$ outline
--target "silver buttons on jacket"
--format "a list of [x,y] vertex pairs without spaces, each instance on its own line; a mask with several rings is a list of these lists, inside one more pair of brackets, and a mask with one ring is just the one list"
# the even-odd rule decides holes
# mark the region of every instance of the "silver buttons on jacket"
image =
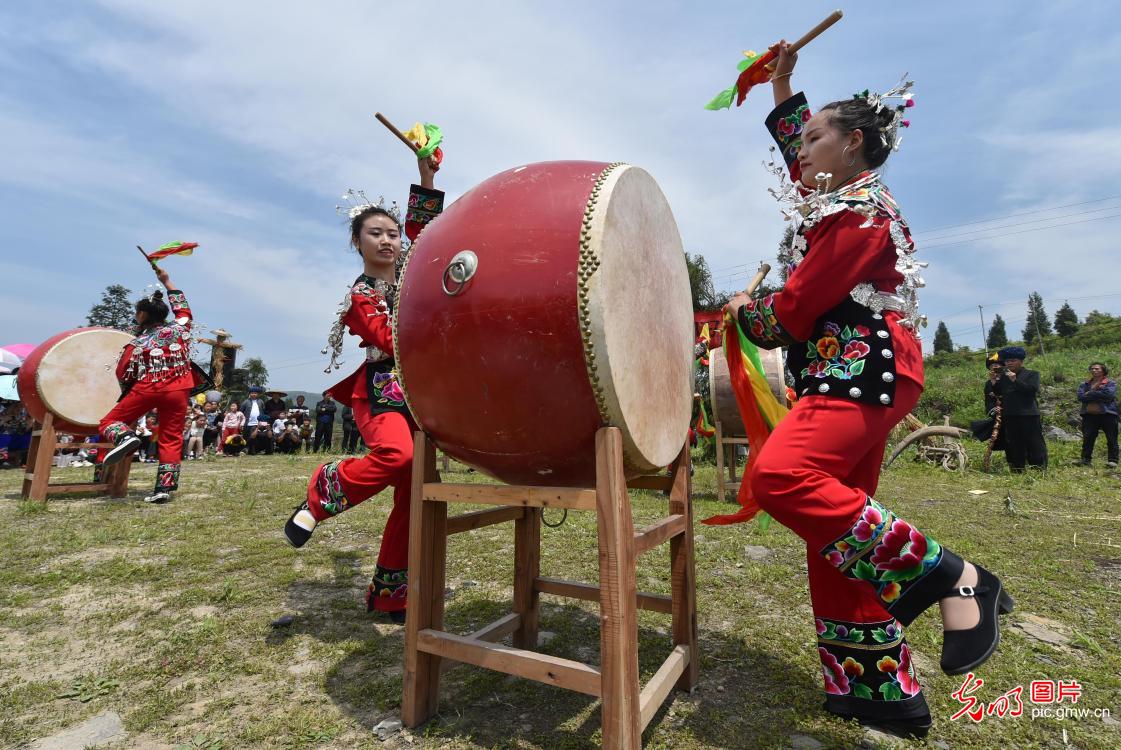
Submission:
[[893,382],[895,378],[891,372],[883,372],[882,377],[883,381],[889,383]]
[[885,358],[890,359],[893,357],[893,353],[891,349],[886,348],[881,351],[881,355]]
[[885,405],[889,405],[891,402],[891,398],[888,394],[884,393],[879,396],[880,402]]
[[818,391],[823,394],[829,391],[830,387],[828,383],[821,383],[818,387]]
[[851,398],[857,399],[861,397],[862,393],[861,388],[854,387],[849,390],[849,394]]
[[882,339],[886,339],[890,336],[889,332],[886,330],[877,330],[877,336]]

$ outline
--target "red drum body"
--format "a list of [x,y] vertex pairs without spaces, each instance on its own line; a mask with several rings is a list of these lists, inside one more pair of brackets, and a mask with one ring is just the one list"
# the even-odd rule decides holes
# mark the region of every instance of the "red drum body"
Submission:
[[[721,422],[723,435],[731,437],[745,437],[746,432],[733,391],[724,348],[717,348],[709,352],[709,365],[710,405],[713,419]],[[786,386],[783,353],[781,348],[767,350],[759,349],[758,353],[763,366],[763,374],[772,392],[781,405],[786,403]]]
[[121,392],[115,369],[121,351],[132,339],[133,335],[114,329],[96,327],[70,330],[52,337],[34,349],[20,368],[17,382],[20,397],[32,418],[41,423],[47,413],[53,414],[55,429],[77,435],[97,434],[98,424],[120,398]]
[[[531,164],[498,174],[469,191],[424,229],[409,253],[396,306],[395,337],[397,371],[410,408],[418,423],[444,452],[500,480],[514,484],[544,486],[592,486],[595,480],[594,435],[601,426],[614,425],[623,432],[624,462],[629,475],[653,472],[671,463],[684,444],[690,418],[692,386],[692,315],[688,276],[680,236],[666,199],[649,173],[629,165],[571,161]],[[449,281],[449,264],[464,249],[477,255],[477,269],[467,282]]]

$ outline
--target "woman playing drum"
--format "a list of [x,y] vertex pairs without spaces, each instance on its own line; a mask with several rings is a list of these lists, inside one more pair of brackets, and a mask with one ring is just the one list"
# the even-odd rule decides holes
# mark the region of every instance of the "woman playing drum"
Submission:
[[[157,411],[159,426],[159,460],[154,493],[144,498],[146,502],[161,503],[170,499],[170,493],[177,489],[181,462],[185,411],[190,392],[200,381],[191,368],[190,347],[192,314],[183,293],[172,285],[166,271],[156,266],[156,276],[167,290],[167,303],[160,290],[136,304],[137,335],[123,350],[118,361],[116,372],[124,393],[120,401],[100,422],[99,431],[104,438],[116,444],[106,455],[103,464],[110,465],[128,457],[140,446],[141,440],[130,427],[141,416],[153,410]],[[169,305],[173,320],[168,323]]]
[[[771,435],[757,459],[750,483],[760,506],[806,541],[809,579],[829,712],[912,736],[923,736],[932,724],[902,628],[937,601],[941,609],[944,631],[941,667],[948,674],[962,674],[986,661],[999,643],[999,614],[1011,611],[1012,601],[995,575],[965,561],[874,500],[888,431],[916,406],[923,384],[922,351],[918,337],[917,288],[922,285],[907,224],[875,171],[894,149],[903,112],[912,104],[907,83],[883,95],[865,93],[823,107],[812,117],[803,94],[793,94],[789,80],[798,57],[782,42],[773,83],[776,107],[766,120],[798,189],[783,191],[803,218],[791,246],[793,265],[784,290],[755,301],[738,294],[730,303],[744,331],[759,347],[787,346],[799,400]],[[890,97],[899,97],[899,106],[883,104]]]
[[[396,294],[397,265],[402,253],[401,223],[394,208],[366,203],[351,210],[351,244],[362,258],[364,267],[344,302],[331,340],[336,352],[341,351],[342,327],[359,337],[366,350],[366,360],[356,372],[330,389],[329,396],[352,408],[360,434],[370,450],[366,456],[335,461],[320,466],[309,481],[306,501],[295,510],[285,525],[286,538],[295,548],[305,545],[317,523],[359,504],[389,486],[394,486],[393,506],[383,534],[376,570],[366,595],[367,609],[388,613],[395,622],[403,622],[407,587],[408,536],[413,423],[397,380],[393,356],[392,319]],[[411,241],[442,210],[443,193],[432,188],[436,163],[429,159],[419,159],[421,185],[412,185],[404,230]]]

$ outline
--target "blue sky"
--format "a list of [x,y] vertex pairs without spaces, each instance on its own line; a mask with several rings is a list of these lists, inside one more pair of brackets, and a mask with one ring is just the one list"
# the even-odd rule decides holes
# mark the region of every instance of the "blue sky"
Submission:
[[[348,186],[402,200],[416,171],[407,153],[371,116],[379,109],[403,126],[427,119],[445,128],[447,159],[437,181],[451,200],[486,177],[520,163],[564,158],[630,161],[651,171],[671,201],[687,250],[705,254],[721,287],[742,287],[760,259],[772,259],[784,226],[761,165],[770,143],[760,123],[771,107],[769,89],[755,90],[741,109],[713,114],[701,106],[732,81],[741,50],[796,37],[833,9],[834,4],[613,2],[427,4],[104,0],[100,2],[5,3],[0,9],[0,280],[0,343],[33,342],[79,324],[106,284],[121,283],[138,290],[153,281],[133,247],[181,239],[201,243],[194,256],[164,261],[205,325],[227,327],[250,355],[264,358],[275,387],[316,391],[332,382],[320,353],[337,303],[360,268],[333,207]],[[885,172],[930,266],[921,305],[933,323],[945,319],[957,343],[980,345],[977,304],[984,303],[987,324],[998,311],[1018,333],[1028,292],[1038,290],[1051,313],[1067,298],[1082,316],[1092,308],[1121,313],[1116,232],[1121,211],[1121,107],[1115,93],[1121,46],[1113,2],[854,3],[842,21],[803,53],[794,82],[816,103],[890,86],[907,70],[917,83],[913,125]]]

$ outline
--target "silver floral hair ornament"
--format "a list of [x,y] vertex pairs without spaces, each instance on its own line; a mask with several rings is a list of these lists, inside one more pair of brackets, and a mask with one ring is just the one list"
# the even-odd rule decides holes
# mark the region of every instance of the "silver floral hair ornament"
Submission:
[[348,220],[352,220],[365,211],[372,208],[383,210],[391,216],[397,223],[401,224],[400,210],[396,200],[387,205],[383,196],[379,196],[376,202],[369,199],[363,190],[348,189],[341,197],[344,203],[335,205],[337,214],[346,216]]
[[906,79],[908,74],[904,73],[898,84],[891,89],[883,93],[871,92],[867,89],[853,95],[853,99],[865,99],[870,106],[874,107],[877,114],[888,108],[892,110],[892,118],[890,122],[880,128],[881,140],[884,146],[890,146],[893,151],[898,151],[903,137],[898,134],[900,128],[906,128],[910,127],[910,121],[904,118],[905,110],[915,105],[914,97],[911,91],[915,82]]

